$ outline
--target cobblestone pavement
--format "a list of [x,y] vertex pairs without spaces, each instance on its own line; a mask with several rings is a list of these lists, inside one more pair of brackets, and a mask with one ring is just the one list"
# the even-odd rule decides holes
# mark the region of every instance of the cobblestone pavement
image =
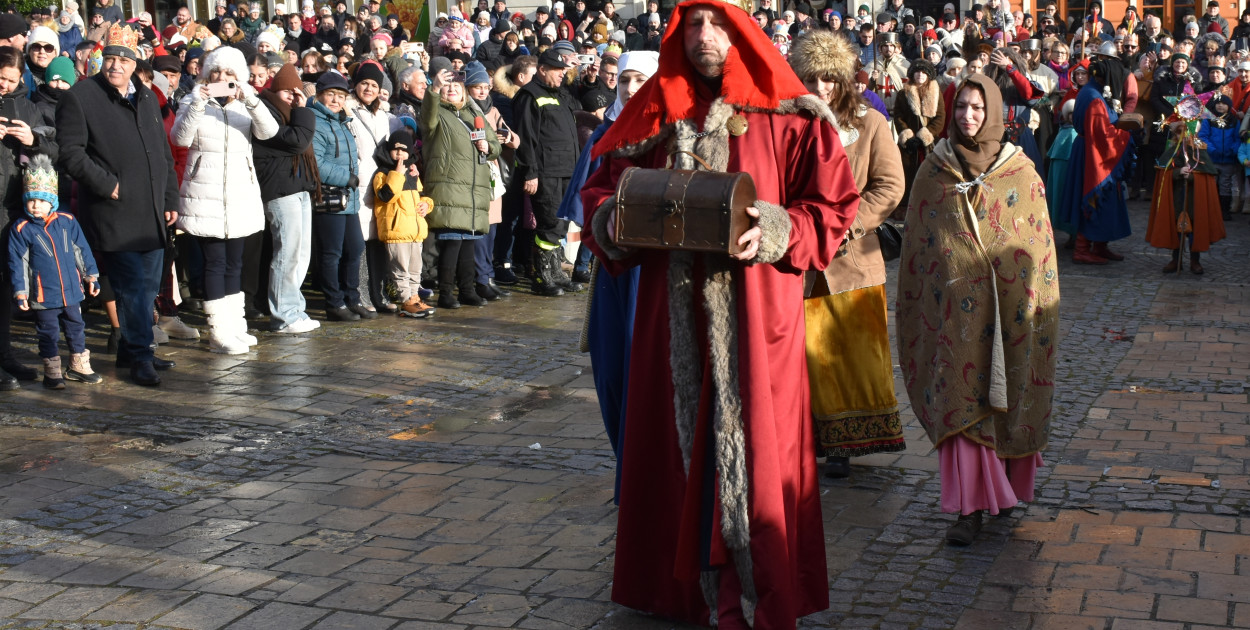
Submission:
[[[160,352],[180,362],[159,391],[130,386],[93,345],[105,385],[50,392],[32,384],[0,396],[0,628],[377,629],[581,628],[650,630],[674,627],[609,602],[615,514],[611,501],[614,462],[602,432],[586,356],[576,352],[584,298],[549,300],[520,295],[505,303],[439,314],[429,322],[384,318],[358,326],[329,325],[303,338],[264,334],[256,352],[236,357],[212,356],[203,344],[173,341]],[[1161,275],[1166,256],[1134,238],[1117,244],[1130,259],[1104,268],[1073,267],[1062,257],[1062,349],[1053,438],[1032,506],[990,521],[973,548],[947,549],[941,538],[952,517],[938,512],[937,456],[908,411],[907,452],[858,458],[850,480],[824,482],[823,502],[831,585],[831,609],[800,621],[803,628],[1084,628],[1136,630],[1250,627],[1250,443],[1250,353],[1250,228],[1242,215],[1205,261],[1207,275]],[[28,360],[34,359],[30,324],[18,323],[14,333]],[[1138,205],[1133,220],[1140,229],[1146,212]]]

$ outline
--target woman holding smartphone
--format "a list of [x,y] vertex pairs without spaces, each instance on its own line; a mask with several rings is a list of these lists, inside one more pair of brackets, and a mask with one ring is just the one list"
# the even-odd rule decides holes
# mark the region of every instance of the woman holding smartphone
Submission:
[[236,355],[247,351],[257,340],[247,333],[241,280],[245,237],[264,229],[264,207],[253,161],[252,139],[265,140],[275,136],[280,125],[248,82],[250,75],[244,55],[236,48],[222,47],[205,56],[195,90],[183,98],[171,134],[175,146],[188,147],[186,172],[181,185],[181,210],[177,227],[197,238],[204,255],[205,309],[210,327],[210,351]]

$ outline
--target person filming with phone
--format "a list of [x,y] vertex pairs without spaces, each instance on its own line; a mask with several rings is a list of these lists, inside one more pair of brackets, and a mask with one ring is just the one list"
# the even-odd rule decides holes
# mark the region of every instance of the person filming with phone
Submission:
[[180,192],[182,210],[177,227],[197,238],[204,255],[204,308],[210,328],[210,350],[217,353],[242,354],[258,341],[247,333],[242,286],[244,238],[264,229],[264,206],[253,162],[252,139],[267,140],[276,134],[280,126],[269,108],[264,106],[248,80],[250,75],[245,58],[238,49],[223,46],[205,56],[196,87],[182,102],[171,133],[174,145],[190,148]]

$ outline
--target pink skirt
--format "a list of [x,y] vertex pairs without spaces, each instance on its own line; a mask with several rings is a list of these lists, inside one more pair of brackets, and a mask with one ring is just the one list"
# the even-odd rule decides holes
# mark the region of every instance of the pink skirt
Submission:
[[980,510],[987,510],[992,514],[1015,507],[1020,501],[1029,502],[1033,500],[1036,469],[1044,465],[1040,453],[1020,458],[1008,459],[1001,458],[991,449],[958,434],[942,442],[938,447],[941,483],[941,508],[943,512],[967,515]]

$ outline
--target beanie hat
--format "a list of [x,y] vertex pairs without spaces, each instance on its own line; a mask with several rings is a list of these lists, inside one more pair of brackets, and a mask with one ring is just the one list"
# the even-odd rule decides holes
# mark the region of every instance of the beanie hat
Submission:
[[25,192],[23,196],[23,201],[34,199],[45,200],[51,204],[51,212],[56,212],[59,206],[58,191],[59,183],[57,174],[49,157],[43,154],[35,154],[30,160],[24,174]]
[[264,30],[257,36],[256,41],[257,46],[263,43],[268,43],[274,51],[282,49],[281,40],[272,30]]
[[359,64],[352,77],[352,81],[353,87],[366,80],[372,80],[381,88],[386,79],[385,73],[379,63],[373,60],[366,60]]
[[490,83],[490,77],[482,63],[476,60],[467,64],[464,68],[466,75],[465,85],[470,86]]
[[869,82],[869,76],[867,72],[860,70],[855,77],[855,83],[861,83],[867,85]]
[[60,44],[58,34],[48,27],[42,26],[35,26],[30,32],[26,47],[26,52],[29,52],[32,45],[38,43],[47,44],[53,46],[55,55],[60,55]]
[[333,90],[340,90],[344,92],[350,92],[350,88],[346,79],[341,75],[333,71],[328,71],[321,76],[316,83],[316,93],[320,94],[326,91]]
[[428,67],[428,73],[429,77],[433,78],[443,71],[452,71],[452,66],[451,61],[447,57],[441,56],[436,56],[431,58]]
[[250,77],[250,72],[245,58],[242,52],[232,47],[220,47],[213,50],[206,55],[201,63],[199,80],[207,80],[213,70],[219,69],[233,73],[235,80],[241,83],[247,82]]
[[28,32],[28,26],[26,22],[20,15],[9,13],[0,14],[0,39],[7,39]]
[[54,80],[59,80],[64,81],[72,87],[76,81],[76,73],[73,61],[69,57],[59,56],[51,62],[50,62],[45,71],[44,77],[46,82],[50,82]]
[[580,103],[585,111],[590,112],[607,107],[615,101],[616,95],[611,91],[600,89],[588,91],[581,96]]
[[283,90],[287,90],[298,91],[303,89],[303,83],[295,66],[291,64],[287,63],[280,68],[271,81],[269,89],[275,92]]

